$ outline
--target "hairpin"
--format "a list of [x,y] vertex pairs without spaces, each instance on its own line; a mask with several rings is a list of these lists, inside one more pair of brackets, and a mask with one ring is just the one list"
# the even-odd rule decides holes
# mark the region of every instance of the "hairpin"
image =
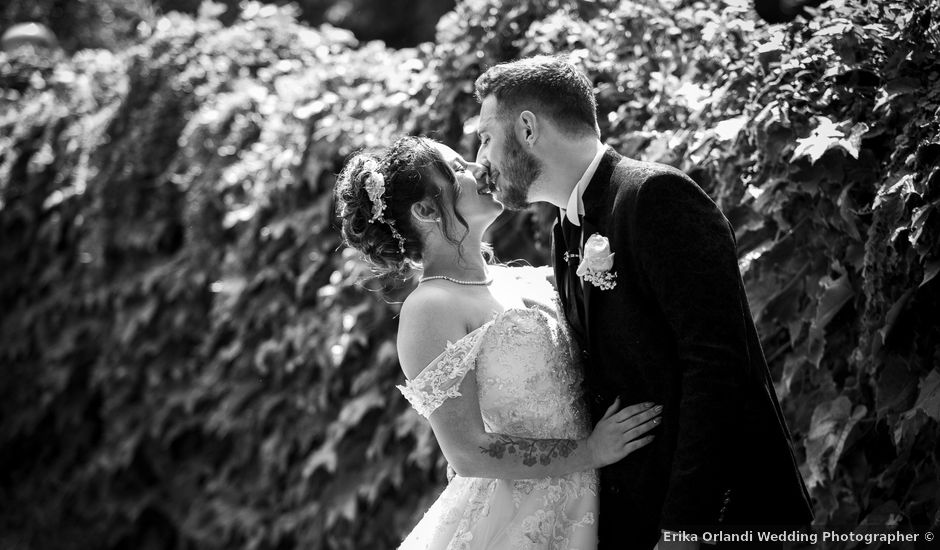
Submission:
[[400,253],[405,254],[405,239],[396,228],[394,220],[389,220],[384,217],[384,213],[386,205],[383,199],[386,189],[386,184],[384,176],[378,171],[378,167],[375,161],[369,160],[365,167],[368,172],[365,183],[365,187],[370,200],[373,204],[372,209],[372,215],[369,221],[371,223],[378,221],[388,225],[394,237],[398,240]]

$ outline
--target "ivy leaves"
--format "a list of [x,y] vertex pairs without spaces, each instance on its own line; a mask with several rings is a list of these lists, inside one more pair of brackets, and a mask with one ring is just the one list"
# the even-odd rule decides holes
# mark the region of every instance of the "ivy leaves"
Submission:
[[862,137],[870,129],[866,123],[857,123],[846,129],[846,123],[836,124],[826,116],[820,116],[816,118],[817,125],[808,137],[796,139],[797,145],[793,153],[792,159],[795,160],[802,157],[808,157],[813,165],[830,149],[838,148],[854,158],[858,158]]
[[[429,427],[399,396],[394,341],[397,307],[407,287],[381,294],[367,266],[341,245],[332,218],[332,176],[354,149],[384,145],[400,133],[431,134],[469,153],[475,151],[473,81],[484,67],[522,55],[568,51],[595,84],[603,138],[629,156],[674,164],[692,175],[717,200],[734,225],[749,300],[822,521],[927,523],[937,511],[935,437],[937,432],[940,347],[936,328],[940,182],[940,70],[936,0],[828,1],[812,21],[770,26],[754,21],[750,2],[583,2],[475,0],[461,3],[438,24],[438,42],[400,51],[357,41],[347,30],[300,26],[289,9],[249,2],[231,25],[222,25],[209,3],[199,18],[175,15],[160,20],[143,43],[118,53],[90,49],[60,60],[0,53],[0,290],[6,310],[0,326],[0,361],[9,366],[0,389],[0,444],[12,502],[0,515],[12,524],[56,526],[30,535],[37,547],[71,526],[57,511],[79,507],[87,513],[80,527],[100,548],[119,544],[115,521],[145,536],[156,522],[182,540],[208,548],[298,546],[393,547],[426,508],[444,478],[444,462]],[[538,210],[506,221],[517,229],[493,234],[500,257],[547,260]]]
[[807,455],[807,466],[810,474],[805,481],[809,489],[814,489],[831,480],[850,434],[855,426],[865,417],[868,411],[864,405],[853,406],[848,397],[840,396],[834,400],[820,404],[814,410],[805,443]]

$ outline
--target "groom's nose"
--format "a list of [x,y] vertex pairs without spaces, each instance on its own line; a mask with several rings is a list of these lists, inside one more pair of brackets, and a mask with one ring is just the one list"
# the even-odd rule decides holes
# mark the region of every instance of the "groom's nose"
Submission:
[[488,178],[489,174],[489,169],[486,165],[476,162],[468,162],[467,167],[471,173],[477,181],[484,181]]
[[476,162],[477,163],[486,167],[487,171],[489,168],[489,161],[487,156],[484,150],[484,146],[481,144],[477,151]]

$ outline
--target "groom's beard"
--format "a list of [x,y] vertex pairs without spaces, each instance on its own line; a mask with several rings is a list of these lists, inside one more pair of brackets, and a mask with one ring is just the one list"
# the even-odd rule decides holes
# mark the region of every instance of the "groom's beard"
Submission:
[[522,210],[530,204],[528,198],[529,189],[541,173],[541,167],[538,160],[530,153],[524,149],[512,131],[506,131],[506,140],[507,146],[504,165],[501,167],[499,192],[498,197],[501,203],[507,208],[513,210]]

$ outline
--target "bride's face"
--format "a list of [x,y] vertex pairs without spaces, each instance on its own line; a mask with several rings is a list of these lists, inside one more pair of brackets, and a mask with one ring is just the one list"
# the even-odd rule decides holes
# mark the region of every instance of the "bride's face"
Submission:
[[504,208],[494,195],[488,191],[482,181],[478,182],[473,172],[482,173],[484,167],[468,161],[448,146],[438,143],[432,144],[441,155],[445,163],[452,171],[456,182],[452,189],[455,194],[453,203],[455,211],[462,216],[471,229],[478,228],[486,228],[497,218]]

